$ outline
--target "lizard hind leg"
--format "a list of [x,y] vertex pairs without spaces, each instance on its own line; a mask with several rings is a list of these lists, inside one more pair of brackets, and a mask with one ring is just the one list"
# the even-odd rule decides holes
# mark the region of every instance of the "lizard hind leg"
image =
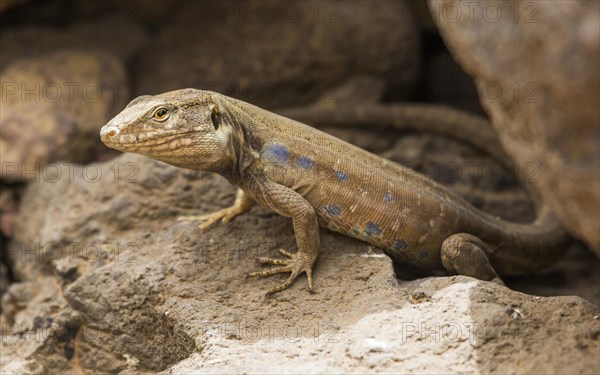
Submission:
[[441,249],[441,258],[444,268],[451,274],[458,274],[473,277],[481,280],[494,282],[504,286],[504,284],[492,266],[484,250],[489,246],[477,237],[466,233],[459,233],[450,236],[443,241]]

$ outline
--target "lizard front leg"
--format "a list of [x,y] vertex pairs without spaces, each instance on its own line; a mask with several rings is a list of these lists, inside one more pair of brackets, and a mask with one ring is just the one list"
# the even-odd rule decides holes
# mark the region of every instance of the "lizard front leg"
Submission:
[[255,201],[247,194],[242,189],[238,189],[235,200],[232,206],[220,210],[209,214],[192,216],[182,216],[178,217],[178,221],[198,221],[203,222],[199,227],[200,231],[207,229],[215,223],[220,220],[224,225],[237,216],[247,211],[255,205]]
[[249,276],[267,276],[279,273],[291,273],[288,279],[281,284],[269,290],[266,294],[271,294],[283,290],[290,286],[297,276],[304,272],[307,276],[308,288],[313,292],[312,273],[312,268],[318,256],[320,242],[318,221],[313,207],[297,192],[282,185],[269,181],[262,184],[262,194],[265,204],[280,214],[292,219],[298,251],[292,254],[280,248],[279,252],[290,259],[276,259],[264,257],[258,258],[261,263],[279,265],[284,266],[265,271],[253,272]]

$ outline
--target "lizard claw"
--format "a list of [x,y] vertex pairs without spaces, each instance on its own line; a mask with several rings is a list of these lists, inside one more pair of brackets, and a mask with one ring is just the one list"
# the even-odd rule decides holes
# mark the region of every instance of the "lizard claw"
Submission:
[[220,220],[224,224],[226,224],[238,215],[239,215],[239,211],[233,208],[234,207],[230,207],[209,214],[190,216],[181,216],[176,219],[179,221],[204,222],[198,226],[201,232],[207,229],[212,226]]
[[312,278],[312,268],[314,261],[301,252],[293,253],[288,252],[279,248],[279,252],[290,259],[277,259],[265,257],[261,257],[257,260],[263,264],[282,265],[283,267],[274,268],[269,270],[249,273],[249,276],[267,276],[279,273],[283,273],[290,272],[291,274],[284,282],[267,291],[266,295],[269,295],[283,290],[289,287],[293,282],[301,273],[305,272],[307,276],[308,287],[310,292],[314,292]]

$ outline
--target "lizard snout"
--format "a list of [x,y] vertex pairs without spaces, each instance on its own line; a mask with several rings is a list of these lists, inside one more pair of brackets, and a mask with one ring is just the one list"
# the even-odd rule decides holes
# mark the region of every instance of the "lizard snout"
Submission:
[[107,126],[103,126],[100,130],[100,137],[102,137],[102,139],[108,139],[113,138],[119,135],[119,128],[113,125],[105,125]]
[[100,135],[102,140],[109,140],[114,139],[119,135],[120,131],[118,127],[113,125],[106,125],[101,128]]

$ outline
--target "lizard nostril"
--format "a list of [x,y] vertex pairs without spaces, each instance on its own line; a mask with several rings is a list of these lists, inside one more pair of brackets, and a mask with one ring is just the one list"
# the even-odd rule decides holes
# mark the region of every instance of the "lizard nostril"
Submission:
[[106,134],[110,137],[114,137],[116,135],[116,131],[113,129],[112,129]]

